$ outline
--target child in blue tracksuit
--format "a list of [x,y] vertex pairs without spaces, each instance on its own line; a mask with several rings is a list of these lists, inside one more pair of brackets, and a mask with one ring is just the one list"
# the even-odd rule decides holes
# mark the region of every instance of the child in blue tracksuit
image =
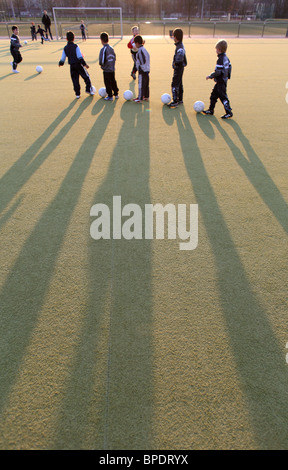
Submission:
[[68,57],[68,62],[70,66],[70,73],[75,93],[77,99],[80,98],[80,88],[79,77],[81,76],[85,82],[86,88],[86,93],[90,94],[94,94],[92,88],[90,77],[86,69],[90,67],[85,61],[78,45],[74,43],[75,37],[73,31],[68,31],[66,35],[67,40],[67,44],[64,48],[61,58],[59,62],[59,66],[63,66],[65,61],[66,57]]

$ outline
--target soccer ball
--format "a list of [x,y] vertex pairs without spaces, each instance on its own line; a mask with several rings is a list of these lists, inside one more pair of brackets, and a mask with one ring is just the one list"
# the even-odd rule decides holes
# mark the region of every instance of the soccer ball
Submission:
[[164,93],[161,97],[161,100],[163,104],[167,104],[170,103],[171,99],[171,97],[168,93]]
[[201,101],[196,101],[193,106],[194,111],[198,113],[203,112],[205,107],[204,103]]
[[36,67],[36,71],[39,73],[41,73],[43,71],[43,67],[39,65]]
[[107,88],[104,87],[100,88],[98,92],[100,97],[104,98],[107,94],[106,89]]
[[132,99],[133,97],[133,92],[130,90],[126,90],[123,94],[124,99],[128,101]]
[[25,40],[24,42],[25,46],[27,44],[27,40]]
[[96,89],[95,86],[92,85],[90,89],[90,95],[94,95],[96,93]]

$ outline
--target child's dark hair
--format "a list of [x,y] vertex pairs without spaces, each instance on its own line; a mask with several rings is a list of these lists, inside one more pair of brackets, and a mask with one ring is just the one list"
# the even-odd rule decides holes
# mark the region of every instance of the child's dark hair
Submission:
[[103,32],[100,34],[100,38],[104,43],[108,43],[109,41],[109,36],[107,32]]
[[67,31],[66,36],[67,41],[69,42],[73,42],[75,37],[74,33],[71,31]]
[[176,28],[173,32],[173,37],[177,39],[177,41],[180,41],[180,43],[183,39],[183,30],[179,28]]
[[225,40],[221,40],[217,42],[215,46],[217,48],[223,53],[225,53],[227,50],[228,45],[226,41]]
[[14,31],[19,28],[18,27],[17,25],[13,25],[11,29],[13,30],[11,31]]
[[143,44],[143,40],[142,36],[138,35],[134,37],[134,42],[141,45]]

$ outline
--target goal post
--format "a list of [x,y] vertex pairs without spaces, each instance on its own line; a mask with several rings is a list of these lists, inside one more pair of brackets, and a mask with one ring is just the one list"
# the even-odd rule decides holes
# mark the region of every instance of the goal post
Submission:
[[[102,31],[96,31],[97,25],[103,26],[103,30],[110,29],[108,32],[110,36],[123,38],[123,28],[122,7],[53,7],[53,16],[55,27],[55,31],[57,40],[61,38],[66,30],[78,28],[80,32],[80,24],[75,20],[81,15],[85,21],[86,25],[88,25],[88,31],[89,37],[98,37]],[[111,20],[111,12],[114,15]],[[104,19],[105,13],[108,18]],[[70,18],[75,17],[74,21]],[[61,11],[64,16],[61,17]],[[97,12],[99,15],[97,18]],[[106,29],[105,26],[109,26]],[[116,34],[114,33],[116,28]]]

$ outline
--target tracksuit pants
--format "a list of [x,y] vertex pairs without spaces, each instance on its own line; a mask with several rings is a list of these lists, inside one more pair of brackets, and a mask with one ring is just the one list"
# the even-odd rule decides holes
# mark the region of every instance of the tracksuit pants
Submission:
[[135,52],[131,50],[131,54],[133,61],[133,65],[132,72],[130,73],[136,74],[137,70],[136,65],[136,57],[137,51]]
[[105,72],[104,70],[103,74],[104,82],[106,89],[106,90],[108,97],[112,97],[114,93],[114,96],[118,96],[118,93],[119,91],[115,77],[115,72]]
[[227,83],[223,82],[218,82],[220,83],[216,83],[212,91],[210,98],[210,105],[209,109],[212,111],[214,110],[216,103],[218,99],[219,98],[223,105],[226,112],[229,113],[231,112],[231,108],[227,93]]
[[172,91],[173,100],[174,102],[183,101],[183,77],[184,67],[178,67],[174,69],[174,72],[171,85]]
[[144,72],[139,70],[138,77],[138,97],[141,101],[144,98],[149,98],[149,72]]
[[20,52],[18,51],[11,51],[11,53],[13,57],[13,63],[12,61],[13,70],[16,70],[17,69],[17,65],[23,60]]
[[80,96],[80,88],[79,77],[81,76],[83,79],[85,83],[86,87],[86,92],[90,92],[91,82],[90,77],[86,69],[82,64],[78,63],[74,64],[70,64],[70,73],[73,84],[74,89],[76,96]]

